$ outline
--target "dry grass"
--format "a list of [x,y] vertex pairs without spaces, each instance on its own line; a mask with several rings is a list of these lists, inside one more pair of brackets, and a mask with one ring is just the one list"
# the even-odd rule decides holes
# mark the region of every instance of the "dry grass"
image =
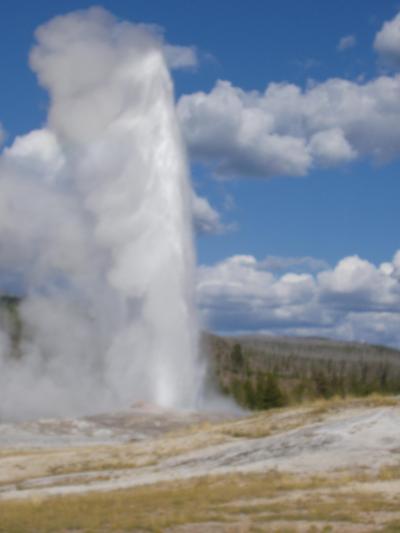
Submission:
[[358,397],[349,397],[343,398],[338,396],[328,399],[320,399],[309,403],[310,406],[322,409],[322,412],[326,412],[327,409],[360,408],[396,407],[396,406],[400,407],[400,397],[396,396],[386,395],[375,393],[362,398]]
[[117,458],[104,462],[94,458],[92,461],[82,461],[66,465],[59,464],[48,468],[48,475],[53,476],[61,476],[72,474],[76,474],[88,472],[113,471],[120,470],[127,470],[156,465],[158,461],[154,458],[146,461],[136,461],[121,460]]
[[219,432],[227,436],[239,438],[261,438],[287,431],[293,430],[308,424],[320,422],[327,416],[349,409],[379,408],[382,407],[400,407],[400,398],[397,397],[374,394],[364,398],[348,398],[334,397],[330,399],[320,399],[302,404],[300,407],[282,408],[278,408],[258,413],[247,418],[232,422],[211,426],[210,431]]
[[400,480],[400,464],[397,464],[393,465],[386,465],[380,468],[378,474],[378,479],[382,481]]
[[[163,531],[168,528],[175,530],[178,526],[211,523],[234,527],[244,523],[248,525],[247,531],[278,523],[293,524],[293,528],[288,530],[295,531],[299,522],[310,525],[322,523],[324,528],[330,526],[336,531],[346,531],[346,524],[356,524],[368,531],[368,525],[379,516],[385,515],[388,531],[396,531],[395,526],[400,519],[400,496],[388,498],[379,493],[351,490],[351,480],[340,476],[330,478],[318,477],[302,478],[278,472],[271,472],[263,475],[234,475],[168,483],[109,493],[93,493],[81,496],[54,497],[48,500],[2,502],[0,508],[0,531],[6,533],[18,533],[64,531],[84,532],[133,531]],[[267,531],[281,530],[274,527]]]

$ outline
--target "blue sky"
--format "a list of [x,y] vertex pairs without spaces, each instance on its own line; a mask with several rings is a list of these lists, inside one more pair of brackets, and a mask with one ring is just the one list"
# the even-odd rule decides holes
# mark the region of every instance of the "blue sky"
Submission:
[[[335,301],[335,313],[340,306],[337,299],[347,291],[357,300],[361,293],[337,286],[335,265],[346,258],[357,256],[378,270],[381,263],[390,262],[398,249],[400,173],[400,131],[394,118],[400,113],[400,98],[396,78],[399,71],[400,43],[397,57],[395,34],[386,30],[379,43],[376,37],[385,22],[395,21],[400,5],[392,0],[361,0],[326,2],[285,0],[255,1],[134,1],[105,0],[100,4],[118,17],[135,22],[154,23],[164,28],[166,41],[174,45],[196,47],[197,66],[173,70],[179,113],[191,160],[193,181],[198,195],[205,198],[217,224],[197,236],[198,262],[219,290],[211,295],[206,290],[201,298],[207,320],[215,329],[240,330],[241,314],[236,315],[230,325],[222,304],[217,315],[208,298],[226,297],[227,287],[237,273],[230,280],[231,267],[239,264],[245,278],[272,268],[268,257],[292,260],[280,271],[307,272],[318,285],[315,271],[322,271],[303,258],[316,258],[332,275],[323,288],[330,293],[317,293],[320,301]],[[55,15],[91,6],[92,2],[70,0],[25,2],[4,0],[1,6],[0,30],[2,81],[0,88],[0,121],[7,132],[6,145],[10,145],[15,137],[43,124],[46,118],[47,94],[38,86],[27,60],[35,28]],[[394,336],[396,316],[391,302],[386,309],[371,296],[362,310],[366,313],[386,313],[382,332],[369,333],[357,323],[349,333],[344,326],[345,315],[340,326],[321,325],[309,318],[305,330],[299,324],[291,330],[294,317],[280,327],[285,333],[310,334],[320,331],[329,335],[400,344],[400,337]],[[260,331],[275,332],[275,319],[257,317]],[[294,96],[291,110],[285,92],[289,85],[296,86],[300,96]],[[264,98],[264,91],[272,84],[278,84],[274,98]],[[250,256],[256,263],[236,261],[229,259],[236,256]],[[257,148],[246,143],[247,135],[253,135],[255,144],[262,138]],[[216,265],[225,263],[224,281]],[[231,294],[224,303],[229,307],[236,297]],[[333,78],[340,81],[335,89],[328,81]],[[245,303],[253,309],[253,294]],[[227,84],[218,86],[218,80],[226,80]],[[370,290],[369,278],[364,295]]]

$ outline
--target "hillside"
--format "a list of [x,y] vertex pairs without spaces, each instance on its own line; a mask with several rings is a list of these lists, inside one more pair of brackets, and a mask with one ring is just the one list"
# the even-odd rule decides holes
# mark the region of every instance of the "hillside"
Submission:
[[319,338],[294,338],[257,336],[223,337],[204,333],[203,342],[203,350],[209,354],[210,366],[210,374],[215,379],[223,392],[233,395],[241,405],[251,408],[265,408],[281,406],[319,397],[328,398],[337,395],[344,397],[348,395],[357,396],[365,396],[374,392],[386,394],[400,394],[400,351],[388,347],[337,341]]

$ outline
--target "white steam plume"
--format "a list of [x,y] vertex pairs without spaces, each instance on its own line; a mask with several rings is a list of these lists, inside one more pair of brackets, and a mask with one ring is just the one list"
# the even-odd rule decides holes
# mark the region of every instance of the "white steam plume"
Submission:
[[151,401],[165,406],[194,407],[198,399],[203,373],[197,358],[198,331],[193,299],[194,260],[187,165],[174,107],[172,83],[167,69],[161,39],[148,28],[117,20],[100,7],[58,17],[36,30],[37,43],[31,52],[30,63],[40,82],[51,94],[47,127],[15,140],[13,145],[4,151],[0,161],[0,268],[4,280],[13,273],[13,283],[24,288],[26,296],[21,308],[24,325],[20,360],[10,358],[4,341],[0,343],[0,418],[18,418],[57,414],[74,414],[129,404],[136,400]]

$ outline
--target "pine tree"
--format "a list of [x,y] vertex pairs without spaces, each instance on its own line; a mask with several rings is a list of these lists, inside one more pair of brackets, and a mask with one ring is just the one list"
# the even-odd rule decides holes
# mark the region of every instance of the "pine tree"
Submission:
[[241,346],[241,345],[237,343],[233,346],[232,350],[231,355],[232,366],[234,371],[238,371],[242,368],[244,363],[244,359]]
[[282,407],[285,403],[285,397],[279,386],[277,376],[270,372],[264,376],[260,373],[258,374],[256,392],[256,404],[259,409],[267,409],[275,407]]

